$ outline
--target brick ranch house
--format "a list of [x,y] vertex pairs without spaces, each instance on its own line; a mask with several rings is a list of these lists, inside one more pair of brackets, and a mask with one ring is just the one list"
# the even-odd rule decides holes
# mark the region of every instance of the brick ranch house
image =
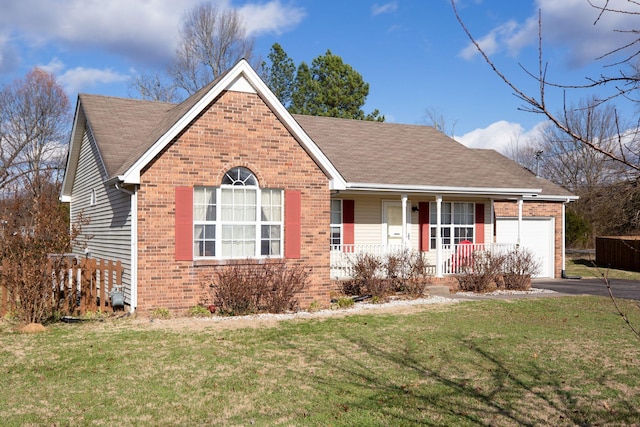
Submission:
[[381,254],[401,248],[422,252],[433,266],[434,275],[441,278],[455,272],[450,260],[461,240],[473,243],[475,249],[518,244],[532,249],[542,262],[541,277],[560,277],[564,260],[564,206],[576,196],[536,176],[494,151],[467,148],[430,127],[318,117],[291,115],[273,94],[245,60],[178,105],[173,104],[81,94],[78,98],[61,198],[70,203],[71,221],[76,222],[81,214],[91,220],[83,227],[84,247],[76,247],[76,255],[122,261],[126,303],[130,310],[148,311],[162,306],[179,312],[199,304],[203,284],[211,283],[215,271],[232,263],[277,262],[310,270],[309,285],[298,298],[303,309],[314,301],[328,306],[331,281],[348,275],[348,257],[363,251]]

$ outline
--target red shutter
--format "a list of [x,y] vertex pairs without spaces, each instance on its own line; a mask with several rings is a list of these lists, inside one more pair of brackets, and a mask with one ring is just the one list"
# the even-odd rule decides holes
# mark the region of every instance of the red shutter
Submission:
[[175,257],[176,261],[189,261],[193,260],[193,189],[190,187],[176,187],[175,192]]
[[484,204],[480,203],[476,203],[475,208],[475,244],[484,244],[484,232],[485,228],[484,219],[485,217]]
[[[355,242],[355,234],[354,230],[355,218],[355,205],[354,200],[343,200],[343,213],[342,211],[343,219],[343,228],[342,245],[353,245]],[[345,248],[344,249],[350,252],[353,251],[353,247]]]
[[299,259],[301,251],[301,192],[296,190],[285,190],[285,235],[285,258]]
[[429,251],[430,247],[430,223],[429,202],[419,202],[418,206],[419,208],[419,246],[421,251]]

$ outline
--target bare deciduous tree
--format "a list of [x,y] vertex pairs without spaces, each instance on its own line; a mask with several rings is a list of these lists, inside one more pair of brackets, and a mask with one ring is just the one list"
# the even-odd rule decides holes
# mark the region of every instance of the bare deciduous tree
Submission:
[[[570,106],[564,105],[560,115],[553,112],[554,108],[547,103],[547,90],[556,89],[563,91],[574,89],[586,89],[600,87],[613,87],[613,94],[598,100],[598,104],[604,104],[619,96],[629,97],[638,87],[639,77],[637,61],[640,52],[632,49],[640,42],[640,38],[613,51],[603,57],[631,49],[633,52],[624,59],[612,65],[618,66],[618,73],[611,76],[602,75],[596,78],[589,78],[589,85],[564,85],[552,82],[547,79],[547,64],[543,61],[542,40],[542,22],[539,14],[538,25],[538,70],[534,73],[523,68],[528,76],[536,80],[538,84],[538,93],[528,93],[515,84],[513,80],[501,71],[482,48],[466,26],[458,12],[455,0],[451,0],[452,5],[456,18],[469,38],[483,58],[495,73],[513,92],[524,104],[522,110],[543,115],[558,129],[577,142],[611,160],[620,163],[633,172],[636,176],[640,174],[640,166],[638,146],[635,140],[631,141],[626,137],[625,130],[618,121],[618,116],[615,106],[612,111],[616,130],[613,139],[616,144],[603,146],[583,132],[569,119],[570,114]],[[595,8],[599,9],[600,13],[594,24],[597,24],[603,13],[640,14],[637,0],[627,0],[628,9],[616,9],[609,7],[609,1],[605,0],[604,6],[599,6],[589,2]],[[619,30],[637,34],[638,30]]]
[[66,154],[66,147],[71,119],[69,101],[63,89],[56,81],[53,75],[39,68],[35,68],[26,75],[25,80],[19,79],[0,90],[0,190],[12,185],[17,185],[19,180],[22,186],[28,186],[35,196],[39,194],[51,175],[49,172],[60,170]]
[[457,123],[457,120],[450,122],[447,119],[445,115],[441,110],[436,107],[431,106],[425,110],[425,116],[424,123],[429,126],[433,127],[439,131],[451,137],[453,137],[455,133],[455,127]]
[[248,35],[238,11],[231,9],[220,10],[213,2],[202,3],[187,11],[180,28],[180,40],[174,56],[166,70],[167,80],[156,74],[149,75],[143,74],[137,77],[132,86],[144,99],[172,102],[182,98],[184,94],[191,95],[213,80],[243,58],[249,61],[253,59],[254,38]]
[[[544,177],[578,194],[592,191],[604,185],[618,181],[624,177],[624,172],[628,169],[601,152],[592,149],[581,141],[567,134],[563,130],[551,125],[545,127],[538,145],[539,149],[544,153],[541,165]],[[618,138],[618,122],[613,105],[601,105],[594,97],[589,99],[567,109],[563,119],[567,126],[578,131],[580,135],[602,150],[619,155],[619,141],[625,138]]]

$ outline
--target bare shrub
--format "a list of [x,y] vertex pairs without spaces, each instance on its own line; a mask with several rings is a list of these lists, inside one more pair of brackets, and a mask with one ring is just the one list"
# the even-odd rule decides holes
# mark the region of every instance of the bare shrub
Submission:
[[369,279],[366,283],[366,293],[370,295],[374,301],[382,302],[386,300],[394,291],[394,281],[390,279],[374,277]]
[[214,282],[211,286],[211,289],[215,304],[219,312],[224,315],[244,315],[256,312],[258,307],[257,295],[257,283],[259,279],[256,274],[256,270],[246,265],[235,264],[217,271],[216,270]]
[[531,286],[531,278],[539,272],[541,266],[533,253],[528,249],[517,249],[509,253],[505,256],[503,274],[504,289],[511,290],[529,290]]
[[362,295],[363,292],[360,281],[352,279],[348,280],[341,281],[342,294],[350,296],[357,296]]
[[391,282],[390,285],[393,289],[397,291],[401,289],[407,274],[407,264],[408,250],[396,253],[388,254],[382,263],[387,279]]
[[408,295],[413,298],[418,298],[423,297],[427,286],[429,282],[428,279],[422,278],[415,278],[413,277],[409,279],[404,283],[404,291]]
[[295,295],[304,289],[308,281],[309,272],[301,267],[288,267],[284,264],[264,264],[265,280],[264,285],[265,287],[261,300],[264,306],[264,310],[270,313],[280,313],[297,308],[298,302],[295,298]]
[[260,312],[279,313],[296,308],[298,303],[295,297],[307,285],[309,272],[300,267],[289,267],[285,264],[267,263],[265,264],[234,264],[219,270],[215,273],[213,282],[209,287],[209,291],[220,314],[236,316]]
[[76,307],[76,301],[60,301],[54,298],[54,277],[52,272],[64,271],[68,259],[61,256],[51,257],[52,254],[68,253],[80,231],[80,225],[87,223],[82,217],[70,232],[67,212],[57,199],[58,189],[57,185],[44,185],[38,197],[31,198],[29,195],[16,193],[0,214],[5,220],[2,231],[3,244],[0,248],[0,257],[3,265],[1,281],[16,301],[16,314],[24,323],[41,323],[55,318],[56,314],[64,307]]
[[460,290],[464,291],[468,291],[481,293],[490,291],[496,288],[496,278],[500,276],[504,263],[504,256],[484,251],[475,251],[468,259],[464,266],[462,266],[462,274],[458,275],[457,278]]
[[361,291],[367,288],[368,283],[375,278],[379,278],[379,273],[382,266],[382,261],[377,257],[373,255],[365,253],[359,253],[351,263],[351,268],[353,275],[354,286],[359,288]]

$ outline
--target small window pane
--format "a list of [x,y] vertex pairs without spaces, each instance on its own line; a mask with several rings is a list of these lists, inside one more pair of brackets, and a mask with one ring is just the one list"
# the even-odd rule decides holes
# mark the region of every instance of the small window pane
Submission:
[[331,227],[331,233],[330,231],[331,237],[331,245],[340,245],[341,243],[341,228],[339,227]]
[[341,224],[342,222],[342,201],[340,200],[331,200],[331,224]]
[[205,241],[205,251],[204,256],[215,256],[215,242],[209,241]]
[[202,239],[204,234],[204,226],[202,225],[195,225],[194,228],[194,238],[197,240]]

